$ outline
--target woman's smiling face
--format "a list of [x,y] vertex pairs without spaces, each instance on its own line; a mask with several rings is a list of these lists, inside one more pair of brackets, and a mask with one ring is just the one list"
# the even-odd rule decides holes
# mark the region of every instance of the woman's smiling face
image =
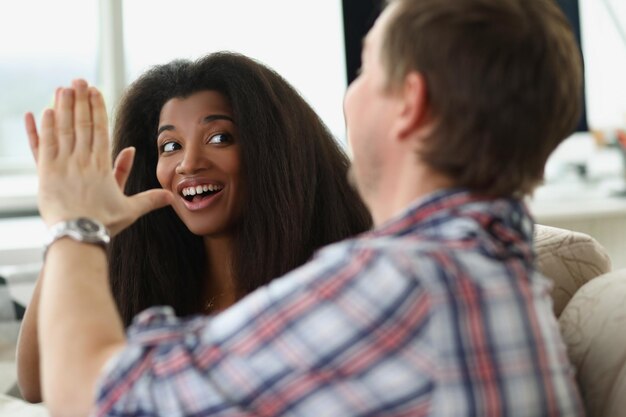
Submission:
[[161,110],[156,144],[159,156],[156,171],[157,179],[163,188],[171,191],[175,196],[173,206],[175,211],[192,233],[202,236],[213,236],[231,233],[234,226],[240,218],[243,201],[243,188],[241,162],[241,151],[237,128],[234,122],[232,110],[229,102],[221,93],[210,90],[195,93],[185,98],[174,98],[167,101]]

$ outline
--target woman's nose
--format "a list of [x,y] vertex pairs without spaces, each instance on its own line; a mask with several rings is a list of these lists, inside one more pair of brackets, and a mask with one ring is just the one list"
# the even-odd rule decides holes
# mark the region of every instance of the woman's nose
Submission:
[[208,169],[213,165],[209,155],[197,146],[191,146],[184,149],[183,157],[175,169],[178,174],[184,174],[188,175],[196,173],[200,171]]

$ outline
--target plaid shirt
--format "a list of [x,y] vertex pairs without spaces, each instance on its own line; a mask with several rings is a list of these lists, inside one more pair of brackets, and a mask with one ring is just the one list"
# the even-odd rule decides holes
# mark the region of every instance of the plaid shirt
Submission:
[[141,313],[128,331],[128,347],[108,363],[98,388],[95,416],[131,416],[395,416],[581,416],[584,412],[552,309],[549,282],[533,269],[532,221],[523,203],[512,199],[480,200],[461,190],[447,190],[415,203],[402,214],[374,231],[320,250],[311,262],[247,296],[243,301],[213,317],[177,318],[169,307],[156,307]]

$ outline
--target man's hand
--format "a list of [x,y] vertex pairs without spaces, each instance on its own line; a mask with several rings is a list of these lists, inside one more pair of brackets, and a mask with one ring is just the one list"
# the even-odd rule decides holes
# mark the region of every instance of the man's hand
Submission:
[[26,127],[32,152],[36,160],[39,179],[38,203],[41,215],[47,226],[59,221],[80,217],[94,218],[106,225],[112,235],[118,233],[146,213],[171,203],[172,196],[168,191],[159,189],[146,191],[130,197],[124,195],[123,187],[131,170],[135,152],[133,148],[124,149],[116,160],[115,171],[111,166],[106,108],[101,94],[93,87],[89,87],[84,80],[75,80],[70,88],[57,89],[54,110],[48,109],[44,112],[41,123],[41,136],[38,135],[32,114],[26,115]]

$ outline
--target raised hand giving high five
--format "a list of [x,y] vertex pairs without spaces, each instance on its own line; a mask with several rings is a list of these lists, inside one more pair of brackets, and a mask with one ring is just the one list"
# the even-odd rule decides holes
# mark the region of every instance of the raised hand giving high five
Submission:
[[81,217],[93,218],[104,224],[112,235],[124,229],[145,213],[169,204],[171,200],[170,192],[160,189],[151,190],[132,196],[125,196],[122,190],[131,168],[135,150],[131,148],[124,151],[117,160],[115,171],[111,164],[106,110],[102,96],[96,88],[90,86],[83,80],[75,80],[71,87],[58,90],[54,110],[48,108],[42,116],[40,136],[36,131],[32,114],[26,116],[26,127],[29,134],[31,148],[36,159],[39,178],[38,204],[42,218],[49,225],[65,220]]

